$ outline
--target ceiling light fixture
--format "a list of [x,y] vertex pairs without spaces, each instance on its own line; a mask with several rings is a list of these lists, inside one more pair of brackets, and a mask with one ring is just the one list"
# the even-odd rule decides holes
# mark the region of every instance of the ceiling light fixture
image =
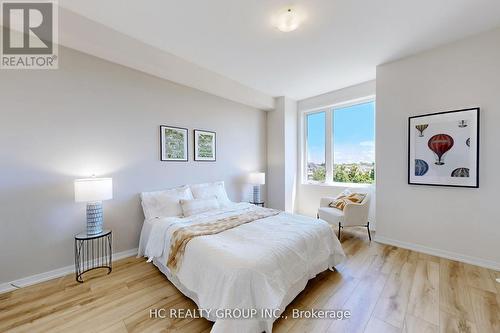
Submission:
[[274,20],[274,26],[278,29],[283,32],[290,32],[296,30],[299,26],[301,22],[301,18],[299,14],[294,10],[290,8],[286,8],[285,10],[282,10],[275,15]]

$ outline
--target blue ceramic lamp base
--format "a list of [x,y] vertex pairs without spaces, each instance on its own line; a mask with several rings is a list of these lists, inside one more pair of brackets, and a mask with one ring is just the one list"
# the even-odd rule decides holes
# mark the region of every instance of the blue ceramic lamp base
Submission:
[[254,185],[253,190],[253,202],[255,203],[259,203],[261,202],[261,198],[260,185]]
[[102,202],[91,202],[87,204],[86,212],[87,218],[87,235],[95,235],[101,233],[103,230],[103,213]]

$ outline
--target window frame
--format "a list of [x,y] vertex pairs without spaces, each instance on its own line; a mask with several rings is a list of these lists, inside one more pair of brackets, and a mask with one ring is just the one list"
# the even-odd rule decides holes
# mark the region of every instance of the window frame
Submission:
[[[327,150],[328,142],[327,138],[328,138],[327,132],[328,110],[326,109],[316,109],[304,113],[303,116],[304,128],[303,126],[304,133],[303,138],[304,136],[304,156],[305,170],[303,167],[303,182],[311,184],[324,184],[324,183],[317,181],[307,179],[308,175],[307,170],[308,160],[307,162],[308,156],[308,116],[321,113],[325,113],[325,150],[324,154],[326,173],[328,169],[327,160]],[[327,178],[329,174],[325,174],[325,181]]]
[[[301,150],[301,184],[306,185],[333,186],[338,187],[368,187],[374,185],[375,182],[371,184],[367,183],[353,183],[333,182],[334,155],[333,114],[336,109],[340,109],[366,103],[375,102],[374,117],[376,122],[376,96],[374,95],[364,97],[345,101],[317,108],[301,111],[300,121],[301,123],[301,135],[302,139]],[[308,155],[307,146],[308,131],[307,116],[312,114],[325,112],[325,163],[326,173],[325,182],[312,181],[307,179],[307,167],[308,163],[307,159]]]

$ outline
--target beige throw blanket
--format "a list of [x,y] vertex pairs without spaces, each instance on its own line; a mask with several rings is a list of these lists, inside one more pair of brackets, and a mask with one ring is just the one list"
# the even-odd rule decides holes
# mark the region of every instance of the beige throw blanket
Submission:
[[234,216],[223,218],[211,223],[204,223],[182,227],[175,231],[172,236],[169,256],[167,262],[167,266],[172,272],[176,272],[178,269],[186,248],[188,242],[195,237],[209,235],[217,234],[226,230],[234,228],[241,225],[271,216],[278,215],[281,211],[265,208],[256,208],[255,210]]

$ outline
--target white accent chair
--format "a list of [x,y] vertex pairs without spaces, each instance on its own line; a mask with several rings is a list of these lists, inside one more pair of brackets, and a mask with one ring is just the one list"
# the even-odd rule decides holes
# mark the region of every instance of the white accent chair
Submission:
[[369,239],[371,242],[371,237],[368,218],[370,203],[370,196],[366,192],[366,196],[361,203],[347,203],[343,211],[329,206],[331,202],[335,201],[336,198],[332,197],[327,197],[321,198],[320,207],[318,211],[317,218],[325,221],[334,226],[338,225],[338,237],[341,241],[341,229],[345,227],[358,226],[363,226],[367,228]]

